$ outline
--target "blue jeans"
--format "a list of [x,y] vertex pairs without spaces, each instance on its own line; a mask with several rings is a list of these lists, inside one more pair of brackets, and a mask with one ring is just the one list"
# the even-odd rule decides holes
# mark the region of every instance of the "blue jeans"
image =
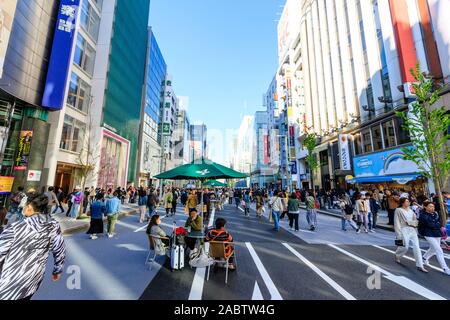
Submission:
[[70,213],[70,217],[74,219],[76,219],[78,216],[80,205],[81,204],[76,204],[75,202],[72,206]]
[[280,212],[278,211],[272,210],[272,215],[274,222],[274,229],[277,231],[279,231],[280,227],[279,224]]
[[347,224],[351,226],[353,229],[357,230],[357,227],[353,221],[353,220],[349,219],[351,220],[345,219],[347,218],[343,218],[341,219],[342,225],[342,230],[346,230],[346,226]]
[[240,203],[240,198],[239,197],[235,197],[235,200],[236,208],[238,208]]

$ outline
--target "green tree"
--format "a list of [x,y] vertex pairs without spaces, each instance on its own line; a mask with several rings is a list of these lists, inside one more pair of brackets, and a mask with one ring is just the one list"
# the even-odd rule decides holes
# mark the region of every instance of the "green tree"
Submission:
[[309,169],[310,169],[311,185],[312,190],[314,190],[314,175],[315,171],[319,168],[319,163],[316,156],[313,152],[317,145],[317,137],[315,133],[307,133],[303,144],[304,148],[308,151],[308,154],[305,159]]
[[444,226],[448,218],[442,194],[442,190],[448,181],[450,174],[450,153],[448,128],[450,124],[450,114],[446,111],[444,106],[438,107],[434,106],[440,100],[441,85],[436,86],[435,81],[421,72],[419,64],[415,69],[410,70],[415,79],[415,83],[412,84],[417,100],[410,105],[408,112],[397,112],[397,116],[401,118],[404,122],[403,128],[410,133],[413,148],[402,148],[405,155],[405,159],[414,162],[418,167],[421,174],[434,182],[440,201],[441,221]]

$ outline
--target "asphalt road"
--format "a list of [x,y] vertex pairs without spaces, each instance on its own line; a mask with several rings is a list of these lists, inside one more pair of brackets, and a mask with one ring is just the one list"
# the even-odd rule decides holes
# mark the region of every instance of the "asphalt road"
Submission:
[[[99,299],[202,300],[249,300],[292,299],[323,300],[444,299],[450,298],[450,277],[442,273],[434,257],[431,262],[434,268],[428,268],[430,274],[423,274],[416,270],[411,251],[400,265],[396,264],[392,253],[394,236],[392,232],[380,230],[374,234],[357,234],[353,231],[341,232],[339,219],[323,215],[318,215],[318,228],[316,232],[306,230],[305,214],[301,213],[300,222],[301,232],[290,232],[284,220],[280,232],[274,232],[266,217],[259,221],[252,212],[251,217],[246,217],[233,205],[215,213],[215,217],[222,216],[228,221],[227,228],[232,234],[236,243],[238,270],[229,273],[228,285],[224,284],[225,272],[222,268],[215,273],[211,271],[210,280],[206,281],[206,269],[191,269],[187,263],[182,271],[170,272],[168,259],[160,258],[151,271],[143,265],[149,248],[144,226],[139,224],[137,216],[126,217],[117,223],[117,236],[112,239],[102,238],[90,240],[86,234],[76,234],[66,238],[67,248],[67,261],[64,275],[60,282],[55,283],[50,280],[51,263],[48,268],[46,277],[40,289],[33,299],[46,299],[65,300],[80,299],[95,300]],[[175,218],[177,225],[184,225],[185,216],[180,208]],[[163,218],[163,227],[170,232],[174,218]],[[421,241],[421,248],[428,249],[427,242]]]

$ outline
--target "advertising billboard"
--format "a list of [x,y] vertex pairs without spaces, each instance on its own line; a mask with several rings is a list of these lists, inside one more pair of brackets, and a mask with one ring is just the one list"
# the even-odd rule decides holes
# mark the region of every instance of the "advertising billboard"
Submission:
[[31,145],[33,136],[33,131],[21,131],[20,136],[17,155],[15,159],[14,168],[14,170],[26,170],[27,168],[28,163],[31,149]]
[[355,157],[353,160],[355,177],[353,180],[357,182],[372,182],[395,181],[403,184],[415,179],[420,175],[418,166],[414,162],[404,159],[404,153],[400,148],[381,152],[379,152],[372,154]]
[[10,37],[11,32],[15,14],[17,4],[17,0],[0,0],[0,79],[3,75],[3,68]]
[[12,189],[14,181],[14,177],[4,176],[0,176],[0,194],[8,194],[12,192]]
[[66,87],[71,59],[71,55],[74,43],[75,32],[78,16],[80,0],[61,0],[60,3],[50,59],[49,64],[45,88],[43,96],[42,105],[50,109],[56,110],[60,110],[64,107]]

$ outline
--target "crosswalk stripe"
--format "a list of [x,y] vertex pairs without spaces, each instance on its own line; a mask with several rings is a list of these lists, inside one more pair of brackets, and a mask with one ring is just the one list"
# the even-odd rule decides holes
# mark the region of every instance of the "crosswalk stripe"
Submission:
[[261,261],[259,257],[251,244],[252,243],[247,242],[245,243],[250,253],[265,284],[271,295],[271,300],[284,300],[273,282],[264,266]]
[[288,244],[287,243],[283,243],[283,247],[284,246],[293,254],[298,258],[318,275],[347,300],[358,300],[348,292],[332,279],[311,262],[303,256],[297,251]]
[[355,260],[361,263],[366,265],[372,269],[381,273],[384,274],[385,278],[409,290],[430,300],[446,300],[445,298],[428,289],[413,281],[403,276],[397,276],[385,270],[380,267],[357,256],[347,251],[332,244],[329,244],[329,246]]
[[[189,300],[201,300],[202,298],[203,291],[206,272],[206,268],[197,268],[194,277],[189,296]],[[215,210],[214,208],[211,212],[210,221],[209,219],[208,227],[211,227],[214,220]],[[209,253],[209,243],[205,243],[205,251]]]
[[[395,254],[395,251],[390,250],[377,245],[371,245],[374,247],[389,253]],[[443,273],[443,270],[434,266],[430,265],[426,267],[429,267],[435,270]],[[415,263],[415,259],[407,256],[406,255],[402,257],[410,261],[414,261]]]

